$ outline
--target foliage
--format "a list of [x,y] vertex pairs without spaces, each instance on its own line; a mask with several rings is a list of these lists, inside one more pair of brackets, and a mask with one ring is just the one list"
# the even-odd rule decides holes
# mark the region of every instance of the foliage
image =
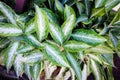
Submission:
[[[60,0],[62,1],[56,0],[35,0],[37,1],[32,0],[31,5],[28,12],[22,14],[18,14],[14,12],[11,8],[4,3],[0,1],[0,12],[1,10],[0,17],[0,55],[2,60],[1,64],[6,66],[8,72],[13,65],[16,72],[17,77],[22,76],[23,72],[27,74],[30,79],[35,80],[39,80],[39,76],[44,69],[45,75],[45,79],[50,79],[52,78],[62,80],[67,80],[70,78],[73,80],[87,80],[87,77],[92,73],[94,76],[95,80],[113,80],[112,72],[111,67],[115,67],[113,61],[113,56],[114,50],[119,56],[120,50],[120,13],[120,9],[116,12],[112,11],[112,8],[118,4],[120,0],[112,0],[114,1],[108,0]],[[60,71],[58,75],[52,77],[53,72],[57,69],[57,66],[61,67]],[[105,69],[108,69],[106,74]]]

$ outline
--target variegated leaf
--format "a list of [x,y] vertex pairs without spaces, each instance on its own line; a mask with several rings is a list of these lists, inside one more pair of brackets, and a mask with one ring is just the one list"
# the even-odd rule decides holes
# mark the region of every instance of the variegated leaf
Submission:
[[89,58],[90,58],[100,63],[101,65],[102,63],[102,62],[100,58],[100,56],[92,54],[88,54]]
[[25,30],[25,34],[30,34],[34,32],[35,32],[35,24],[34,19],[31,19],[26,25]]
[[36,9],[35,18],[35,30],[36,30],[39,41],[41,41],[47,38],[48,32],[49,32],[48,25],[49,22],[46,14],[43,10],[36,5],[35,6],[35,11]]
[[21,53],[19,54],[24,53],[30,51],[34,49],[34,47],[27,44],[28,45],[26,45],[22,47],[17,50],[17,54],[18,54]]
[[64,14],[64,20],[67,20],[71,15],[75,15],[73,16],[76,17],[76,15],[72,7],[71,7],[67,5],[65,5]]
[[72,16],[68,16],[70,17],[63,23],[61,29],[62,27],[62,31],[65,37],[65,39],[69,39],[70,36],[75,25],[76,17],[74,15],[70,15]]
[[64,44],[64,48],[67,50],[71,52],[77,52],[82,51],[90,47],[89,45],[82,42],[72,40],[70,41],[69,41]]
[[28,43],[33,46],[39,48],[43,48],[45,46],[43,44],[38,41],[34,35],[26,35],[25,38],[27,42]]
[[15,55],[19,45],[19,42],[11,42],[11,43],[8,48],[6,52],[6,62],[5,63],[7,64],[5,64],[8,72],[9,70],[13,64],[15,57]]
[[23,72],[23,60],[22,62],[23,59],[22,54],[20,54],[16,56],[14,64],[14,68],[17,76],[19,79],[19,76],[22,76]]
[[75,31],[74,31],[72,35],[72,37],[74,40],[81,41],[94,46],[98,45],[106,41],[107,40],[103,37],[99,35],[95,32],[91,30],[79,29]]
[[6,16],[9,21],[10,22],[15,25],[18,25],[16,23],[16,19],[17,15],[15,13],[9,6],[4,3],[0,1],[0,11]]
[[118,4],[120,3],[120,0],[114,0],[110,1],[112,0],[107,0],[105,6],[107,13],[109,11]]
[[30,68],[31,76],[32,76],[32,80],[40,80],[40,74],[43,68],[43,63],[40,63],[36,64]]
[[45,42],[47,43],[43,43],[45,44],[45,48],[44,52],[45,50],[45,55],[48,59],[48,60],[53,61],[51,62],[58,65],[61,66],[69,67],[69,66],[65,57],[64,58],[64,54],[61,53],[59,49],[56,45],[52,44]]
[[84,64],[82,72],[82,80],[87,80],[88,74],[88,66],[85,64]]
[[29,53],[25,53],[30,55],[28,55],[23,58],[24,60],[22,61],[26,64],[28,64],[32,65],[43,60],[44,58],[43,53],[39,51],[33,51]]
[[58,12],[61,16],[64,14],[64,7],[62,3],[58,0],[55,0],[55,5]]
[[67,52],[66,51],[66,56],[69,62],[69,63],[75,72],[77,76],[77,78],[78,80],[82,80],[82,74],[80,66],[77,61],[71,53]]
[[100,71],[100,65],[98,63],[91,59],[91,67],[92,73],[93,73],[96,80],[102,80],[102,75]]
[[10,40],[6,38],[2,38],[0,41],[0,49],[5,48],[10,42]]
[[26,64],[24,66],[24,71],[27,76],[28,76],[29,80],[31,80],[31,76],[32,78],[30,71],[30,65]]
[[108,0],[95,0],[95,8],[99,8],[104,6],[106,1]]
[[99,53],[102,54],[100,53],[105,54],[110,54],[114,53],[112,49],[104,45],[98,45],[98,46],[91,48],[90,48],[86,51],[91,52]]
[[46,8],[42,8],[45,12],[47,15],[48,19],[52,22],[57,23],[55,24],[60,24],[59,19],[59,18],[55,13],[50,10]]
[[12,24],[3,23],[2,25],[0,22],[0,36],[5,36],[3,37],[12,36],[18,36],[22,34],[22,29],[19,28],[19,27]]
[[62,44],[64,40],[64,35],[60,27],[56,24],[52,22],[50,22],[49,25],[50,29],[50,33],[55,42],[56,42],[60,44]]

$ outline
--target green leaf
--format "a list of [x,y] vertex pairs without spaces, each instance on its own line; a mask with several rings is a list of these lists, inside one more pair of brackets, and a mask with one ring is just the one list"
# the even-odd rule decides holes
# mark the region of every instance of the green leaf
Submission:
[[64,14],[64,7],[62,3],[58,0],[55,0],[55,5],[58,12],[61,16]]
[[109,11],[118,4],[120,3],[120,0],[114,0],[110,1],[112,0],[107,0],[105,6],[107,13]]
[[47,43],[49,42],[45,43],[45,48],[44,52],[45,50],[45,55],[48,60],[52,61],[52,63],[57,64],[59,66],[69,67],[68,63],[67,63],[66,59],[63,54],[62,54],[57,46],[49,43]]
[[89,16],[91,11],[90,1],[88,0],[83,0],[85,5],[85,12],[87,16]]
[[74,40],[81,41],[94,46],[98,45],[106,41],[106,39],[99,35],[95,32],[91,30],[79,29],[75,31],[74,31],[72,35],[72,37]]
[[85,64],[84,64],[82,72],[82,80],[87,80],[88,74],[89,74],[88,71],[88,66]]
[[5,36],[3,37],[12,36],[18,36],[22,34],[22,30],[19,28],[17,28],[19,27],[12,24],[5,23],[1,24],[0,22],[0,36]]
[[19,42],[11,42],[11,43],[7,49],[6,52],[6,57],[5,55],[6,59],[5,57],[6,61],[5,59],[5,64],[8,72],[11,67],[14,61],[16,52],[18,48],[19,44]]
[[104,45],[98,45],[98,46],[90,48],[86,51],[91,52],[103,54],[113,54],[114,53],[112,49]]
[[9,21],[10,22],[15,25],[18,25],[16,23],[16,19],[17,15],[15,13],[9,6],[4,3],[0,1],[0,11],[6,16]]
[[112,20],[109,25],[110,26],[114,25],[114,23],[120,19],[120,8]]
[[67,20],[71,15],[75,15],[73,16],[76,17],[76,15],[72,7],[71,7],[67,5],[65,5],[64,14],[64,20]]
[[91,59],[90,62],[91,60],[91,69],[95,77],[95,80],[102,80],[102,76],[100,70],[100,65],[95,61]]
[[109,66],[107,66],[108,73],[107,71],[108,75],[107,73],[108,77],[109,75],[108,80],[114,80],[113,73],[113,67]]
[[2,38],[0,41],[0,49],[5,48],[10,42],[10,40],[6,38]]
[[30,34],[34,32],[35,32],[35,24],[34,19],[31,19],[26,25],[25,30],[25,34]]
[[80,22],[84,22],[88,21],[88,17],[85,15],[79,15],[81,16],[77,17],[76,24],[78,24]]
[[78,7],[79,15],[83,14],[84,10],[85,12],[85,7],[81,2],[77,2],[76,5],[77,9]]
[[100,55],[102,60],[103,60],[104,64],[111,65],[109,66],[116,67],[114,65],[113,58],[113,54],[102,54]]
[[69,62],[69,63],[74,70],[77,76],[77,78],[78,80],[82,80],[82,74],[80,66],[77,61],[73,56],[73,55],[68,52],[66,52],[66,56]]
[[55,24],[60,24],[59,19],[59,18],[55,13],[50,10],[46,8],[42,8],[45,12],[47,15],[48,19],[52,22],[57,23]]
[[82,51],[90,47],[89,45],[82,42],[77,42],[79,41],[70,40],[72,41],[68,41],[64,44],[64,48],[70,52],[77,52]]
[[101,58],[98,56],[100,55],[88,54],[89,58],[90,58],[100,63],[101,65],[102,63]]
[[105,8],[104,7],[102,8],[98,8],[96,9],[95,7],[92,11],[91,17],[97,16],[98,17],[102,17],[106,12],[105,13]]
[[2,14],[2,17],[0,14],[0,22],[7,22],[6,16],[5,18]]
[[65,37],[65,39],[69,39],[69,38],[71,35],[73,29],[75,25],[76,17],[74,15],[70,15],[72,16],[68,16],[70,17],[63,23],[61,29],[62,27],[62,31]]
[[60,27],[56,24],[52,22],[50,22],[49,25],[50,29],[49,27],[50,31],[50,33],[55,42],[60,43],[58,44],[62,44],[64,40],[64,35]]
[[25,64],[24,67],[24,71],[27,76],[28,76],[29,80],[31,79],[30,66],[31,65]]
[[48,23],[49,23],[46,13],[43,11],[45,10],[43,10],[36,5],[35,6],[35,11],[36,9],[35,18],[35,27],[37,34],[39,42],[40,41],[41,41],[47,38],[49,30],[48,27]]
[[113,30],[109,31],[109,35],[114,47],[117,48],[118,46],[118,40],[116,36],[112,33],[112,31]]
[[40,74],[43,68],[43,63],[38,63],[40,64],[36,64],[30,68],[31,75],[33,79],[34,80],[40,80]]
[[26,64],[28,64],[32,65],[43,60],[44,58],[43,53],[39,51],[33,51],[28,54],[30,55],[28,55],[23,58],[24,60],[22,61]]
[[114,25],[120,25],[120,17],[119,20],[114,23]]
[[23,61],[22,63],[23,58],[21,54],[20,54],[16,56],[14,64],[14,68],[17,76],[19,79],[19,76],[22,76],[23,72]]
[[26,45],[21,48],[20,47],[17,51],[17,54],[21,54],[32,50],[34,49],[34,47],[27,44],[28,45]]
[[34,35],[26,35],[25,38],[27,42],[28,43],[33,46],[39,48],[44,48],[44,45],[38,41]]
[[107,0],[95,0],[95,8],[99,8],[104,6],[106,1]]

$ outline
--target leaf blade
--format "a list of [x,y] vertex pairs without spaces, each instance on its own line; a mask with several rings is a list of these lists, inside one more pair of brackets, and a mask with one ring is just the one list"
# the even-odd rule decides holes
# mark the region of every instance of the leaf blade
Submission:
[[106,41],[106,39],[94,32],[94,31],[82,29],[80,29],[76,30],[74,33],[73,31],[72,37],[74,40],[81,41],[87,43],[87,44],[95,46],[100,44]]
[[46,13],[40,8],[36,5],[35,6],[35,11],[36,9],[35,18],[35,27],[36,25],[35,30],[36,30],[39,41],[41,41],[45,39],[45,37],[46,39],[49,31],[48,30],[48,22],[49,24],[48,19]]

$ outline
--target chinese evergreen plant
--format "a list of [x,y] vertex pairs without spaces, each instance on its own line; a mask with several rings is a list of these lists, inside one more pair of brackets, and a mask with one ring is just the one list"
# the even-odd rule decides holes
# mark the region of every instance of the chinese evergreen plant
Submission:
[[[29,11],[23,14],[16,14],[9,6],[2,2],[0,2],[0,64],[6,66],[7,72],[9,72],[10,68],[13,66],[16,72],[17,77],[22,76],[23,72],[28,76],[30,80],[39,80],[41,72],[44,71],[45,73],[45,79],[68,80],[68,79],[75,80],[87,80],[87,77],[91,74],[93,74],[95,80],[114,80],[112,73],[112,67],[115,67],[113,61],[113,53],[120,55],[120,9],[116,12],[111,9],[119,3],[120,3],[120,0],[60,0],[62,1],[56,0],[41,0],[37,1],[31,0]],[[57,66],[61,68],[57,76],[53,76],[53,74],[57,68]]]

